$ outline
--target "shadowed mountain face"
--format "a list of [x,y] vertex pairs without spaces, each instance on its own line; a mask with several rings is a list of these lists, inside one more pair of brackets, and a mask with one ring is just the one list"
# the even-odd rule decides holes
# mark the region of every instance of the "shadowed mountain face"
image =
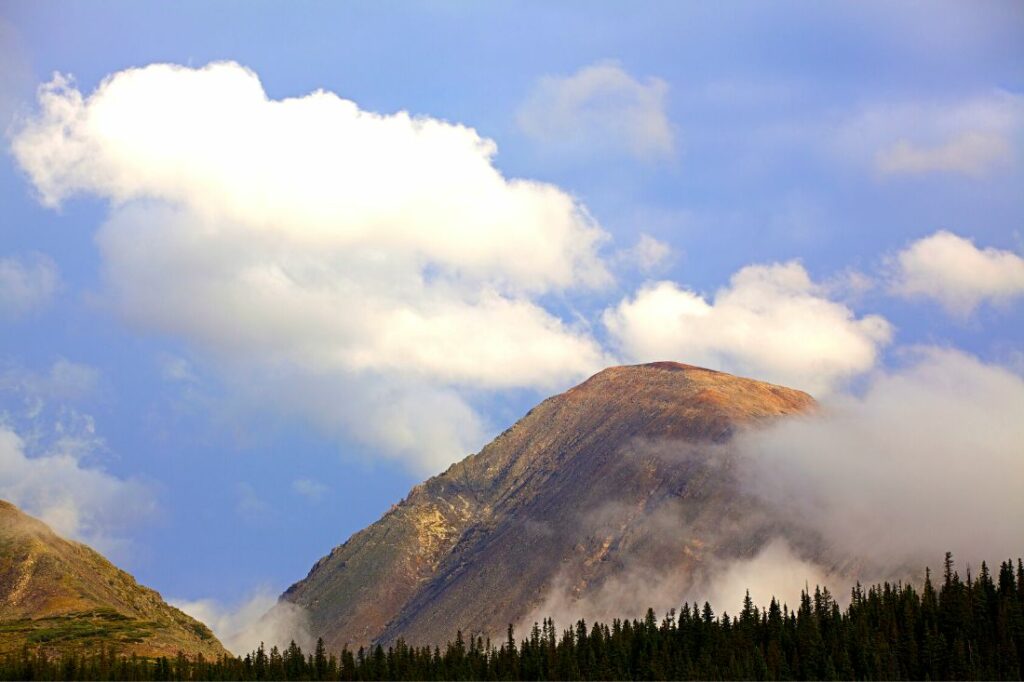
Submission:
[[95,653],[102,645],[122,653],[146,656],[175,655],[180,651],[190,656],[201,654],[209,659],[228,653],[206,626],[167,604],[157,592],[142,586],[99,554],[85,545],[58,537],[47,525],[25,514],[8,502],[0,500],[0,654],[19,650],[25,645],[51,653],[82,650]]
[[706,557],[751,556],[778,531],[768,515],[759,513],[734,487],[727,442],[737,428],[813,408],[814,400],[803,392],[681,364],[664,362],[607,369],[567,392],[545,400],[485,448],[420,485],[379,520],[318,561],[306,578],[289,588],[281,598],[308,608],[314,634],[323,636],[331,647],[393,641],[400,637],[413,644],[434,644],[453,638],[456,632],[500,636],[509,623],[519,623],[558,603],[580,603],[599,597],[614,608],[615,593],[636,608],[629,581],[636,577],[682,590],[696,578]]

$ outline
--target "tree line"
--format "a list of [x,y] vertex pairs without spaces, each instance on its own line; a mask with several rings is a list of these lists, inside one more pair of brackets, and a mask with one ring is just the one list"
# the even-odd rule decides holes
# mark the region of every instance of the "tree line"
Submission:
[[551,619],[534,625],[529,635],[518,641],[511,625],[503,642],[459,635],[444,646],[410,646],[404,643],[328,653],[321,639],[310,654],[293,642],[283,650],[262,647],[242,657],[142,659],[103,651],[50,657],[28,650],[0,658],[0,678],[26,680],[685,680],[988,679],[1020,680],[1024,666],[1024,563],[1004,561],[994,577],[984,562],[977,575],[959,576],[948,553],[937,590],[928,571],[922,588],[900,583],[853,587],[849,605],[843,610],[826,588],[803,593],[795,609],[773,599],[766,609],[754,605],[748,593],[739,613],[716,615],[710,604],[686,604],[658,619],[650,608],[643,619],[616,619],[609,623],[578,623],[559,632]]

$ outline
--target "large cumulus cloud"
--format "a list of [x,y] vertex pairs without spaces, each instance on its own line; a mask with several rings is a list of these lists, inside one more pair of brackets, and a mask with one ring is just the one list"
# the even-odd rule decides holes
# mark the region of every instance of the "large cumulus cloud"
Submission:
[[858,317],[848,306],[830,299],[824,287],[813,282],[800,262],[747,266],[733,275],[729,285],[718,290],[711,301],[670,281],[651,283],[604,312],[604,323],[623,354],[639,362],[680,357],[690,362],[820,393],[834,390],[847,380],[874,367],[880,350],[891,338],[891,327],[883,318],[873,315]]
[[979,248],[970,240],[943,229],[910,244],[891,259],[891,289],[895,294],[908,298],[927,298],[937,302],[953,315],[966,317],[986,301],[1002,306],[1024,295],[1024,258],[1012,252],[993,248]]
[[465,390],[523,387],[552,389],[600,368],[608,359],[585,329],[562,321],[539,302],[542,296],[604,285],[610,277],[596,250],[606,235],[578,202],[553,185],[505,178],[491,163],[497,147],[470,128],[403,112],[380,116],[326,91],[284,100],[269,100],[256,74],[234,63],[218,63],[199,69],[160,64],[113,74],[88,96],[59,74],[39,90],[40,113],[22,124],[13,138],[13,151],[46,205],[55,206],[77,193],[108,198],[111,212],[99,235],[109,303],[133,325],[187,338],[265,394],[273,393],[318,421],[342,423],[358,438],[429,469],[440,466],[479,444],[484,427],[463,396]]
[[[577,200],[554,185],[504,177],[493,164],[496,145],[467,127],[403,112],[381,116],[324,90],[285,100],[270,100],[255,73],[235,63],[216,63],[197,69],[161,64],[114,73],[87,95],[60,74],[39,89],[39,111],[15,128],[11,149],[44,203],[55,207],[78,193],[107,199],[110,213],[96,235],[104,270],[104,301],[132,326],[184,340],[219,372],[242,402],[295,416],[422,470],[436,470],[480,446],[489,428],[472,405],[484,392],[514,388],[551,392],[618,361],[679,360],[825,392],[873,366],[892,330],[879,316],[860,316],[836,301],[797,262],[743,268],[709,301],[673,282],[649,284],[602,315],[612,344],[606,349],[570,304],[577,292],[599,290],[613,279],[599,249],[608,236]],[[666,249],[650,240],[642,261],[657,262]]]

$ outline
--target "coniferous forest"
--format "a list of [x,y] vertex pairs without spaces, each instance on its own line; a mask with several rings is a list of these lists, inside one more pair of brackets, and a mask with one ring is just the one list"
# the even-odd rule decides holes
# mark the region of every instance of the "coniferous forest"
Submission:
[[1024,670],[1024,563],[1003,562],[994,576],[985,563],[976,575],[959,576],[948,553],[937,589],[929,572],[921,590],[910,585],[886,583],[852,590],[850,605],[843,610],[825,588],[804,594],[794,610],[773,600],[766,609],[757,608],[747,596],[739,614],[716,614],[710,605],[685,605],[658,620],[652,609],[643,620],[615,620],[610,623],[578,623],[560,632],[552,621],[536,624],[526,638],[518,641],[511,627],[502,643],[460,635],[444,647],[412,647],[400,642],[391,647],[327,652],[321,640],[311,654],[293,643],[284,650],[261,648],[242,657],[209,660],[128,658],[104,651],[49,658],[26,650],[0,660],[0,679],[42,680],[461,680],[754,679],[758,680],[855,679],[1020,679]]

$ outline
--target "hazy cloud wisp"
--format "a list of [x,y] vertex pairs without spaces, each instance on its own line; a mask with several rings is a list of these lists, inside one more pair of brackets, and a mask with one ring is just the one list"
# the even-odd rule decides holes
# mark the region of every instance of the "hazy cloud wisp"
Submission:
[[39,253],[21,257],[11,256],[0,258],[0,319],[15,320],[37,311],[49,304],[59,288],[60,282],[59,270],[52,259]]
[[288,602],[279,601],[269,589],[259,589],[232,608],[212,599],[186,600],[173,599],[169,600],[172,605],[207,625],[229,651],[241,656],[254,651],[262,642],[268,650],[274,645],[283,650],[293,640],[305,650],[311,650],[316,642],[309,628],[308,615],[302,607]]
[[46,452],[29,455],[25,441],[8,426],[0,426],[0,499],[8,500],[49,525],[60,535],[83,541],[106,553],[117,553],[124,543],[122,532],[155,512],[156,505],[150,488],[140,481],[120,478],[82,460],[88,453],[88,441],[77,440],[67,435]]
[[588,157],[596,152],[622,153],[644,160],[652,160],[672,157],[675,149],[675,134],[666,112],[667,83],[658,78],[636,79],[617,62],[607,61],[587,66],[568,76],[548,76],[541,78],[517,113],[518,126],[526,135],[548,148]]
[[874,169],[881,177],[912,176],[934,173],[960,174],[970,177],[983,177],[1003,166],[1017,162],[1020,157],[1020,137],[1024,129],[1024,95],[1004,90],[998,90],[951,102],[889,102],[868,105],[856,116],[842,124],[837,132],[836,141],[843,154]]

